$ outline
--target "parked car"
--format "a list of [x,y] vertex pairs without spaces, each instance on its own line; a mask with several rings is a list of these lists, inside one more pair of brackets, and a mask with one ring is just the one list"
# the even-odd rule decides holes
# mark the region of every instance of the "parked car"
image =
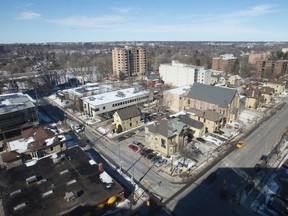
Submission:
[[138,147],[139,148],[144,148],[145,147],[141,142],[135,141],[133,141],[130,143]]
[[213,183],[217,178],[218,174],[215,172],[213,172],[209,174],[205,181],[208,183]]
[[139,153],[140,153],[141,156],[145,157],[149,154],[153,152],[153,150],[151,149],[150,149],[145,148],[141,149]]
[[122,136],[120,136],[116,139],[118,143],[119,142],[122,141],[126,139],[126,137]]
[[162,159],[162,157],[160,156],[156,156],[150,160],[152,161],[150,162],[155,163]]
[[128,147],[129,148],[133,151],[135,152],[138,151],[138,147],[134,146],[136,145],[129,144]]
[[198,141],[204,143],[206,143],[206,140],[202,138],[199,137],[195,139]]
[[225,133],[226,132],[224,132],[220,130],[216,130],[218,131],[214,131],[214,133],[219,134],[221,135]]
[[126,137],[129,138],[136,134],[135,132],[131,132],[127,134]]
[[157,167],[163,166],[162,165],[167,163],[167,159],[163,159],[163,158],[159,160],[153,165]]
[[152,152],[153,153],[149,153],[147,156],[147,159],[151,160],[158,155],[156,155],[156,154]]

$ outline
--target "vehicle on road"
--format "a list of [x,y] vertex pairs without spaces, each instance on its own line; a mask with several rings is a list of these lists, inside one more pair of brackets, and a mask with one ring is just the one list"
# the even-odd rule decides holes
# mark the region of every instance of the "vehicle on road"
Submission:
[[244,143],[244,141],[240,141],[236,144],[236,148],[238,148],[238,149],[243,147]]
[[208,175],[208,177],[204,180],[208,183],[213,183],[217,178],[218,174],[215,172],[213,172]]
[[133,151],[135,152],[138,151],[138,147],[134,146],[136,145],[129,144],[128,147],[129,148]]
[[136,134],[135,132],[131,132],[127,134],[126,137],[129,138]]

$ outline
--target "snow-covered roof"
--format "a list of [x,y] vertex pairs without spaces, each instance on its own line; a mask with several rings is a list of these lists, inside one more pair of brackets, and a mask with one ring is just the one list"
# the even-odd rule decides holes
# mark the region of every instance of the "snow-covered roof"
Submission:
[[132,87],[132,88],[123,89],[115,91],[105,93],[96,95],[89,96],[81,98],[83,102],[85,102],[90,104],[93,106],[97,106],[102,105],[113,102],[122,101],[125,99],[131,99],[129,98],[144,96],[149,94],[149,92],[136,87]]
[[22,110],[34,107],[36,106],[32,103],[35,102],[31,97],[25,94],[19,93],[14,93],[12,94],[8,94],[0,95],[0,114],[15,112],[19,110]]
[[10,148],[11,151],[17,151],[18,153],[22,153],[26,151],[28,147],[28,144],[35,141],[32,137],[27,138],[29,139],[21,139],[13,141],[8,142],[8,144]]
[[185,91],[191,88],[191,86],[187,85],[189,86],[184,86],[168,90],[164,92],[165,94],[165,92],[178,95],[181,95],[187,92]]

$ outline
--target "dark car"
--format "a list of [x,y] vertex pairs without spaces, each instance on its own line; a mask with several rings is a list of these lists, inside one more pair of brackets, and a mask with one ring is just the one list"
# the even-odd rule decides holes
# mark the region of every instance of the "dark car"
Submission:
[[209,174],[205,181],[208,183],[213,183],[217,178],[218,174],[215,172],[213,172]]
[[155,163],[162,159],[162,157],[160,156],[156,156],[150,160],[152,161],[150,162]]
[[200,138],[196,138],[197,141],[204,143],[206,143],[206,139],[205,141],[204,139],[199,137]]
[[256,172],[260,172],[262,170],[263,166],[263,164],[259,163],[257,163],[254,167],[254,171]]
[[221,135],[225,133],[226,132],[224,132],[220,130],[216,130],[218,131],[214,131],[214,133],[219,134]]
[[122,136],[120,136],[116,139],[118,143],[119,142],[122,141],[126,139],[126,137]]
[[158,156],[154,153],[150,153],[147,155],[147,159],[151,160],[155,157]]
[[136,134],[135,132],[131,132],[126,135],[127,137],[128,138],[129,138]]

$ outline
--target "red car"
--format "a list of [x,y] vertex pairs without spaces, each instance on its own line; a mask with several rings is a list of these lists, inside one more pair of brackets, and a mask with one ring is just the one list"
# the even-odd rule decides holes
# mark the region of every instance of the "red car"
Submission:
[[131,150],[135,152],[138,151],[138,147],[135,146],[131,144],[127,146],[129,147],[128,148],[132,149]]

